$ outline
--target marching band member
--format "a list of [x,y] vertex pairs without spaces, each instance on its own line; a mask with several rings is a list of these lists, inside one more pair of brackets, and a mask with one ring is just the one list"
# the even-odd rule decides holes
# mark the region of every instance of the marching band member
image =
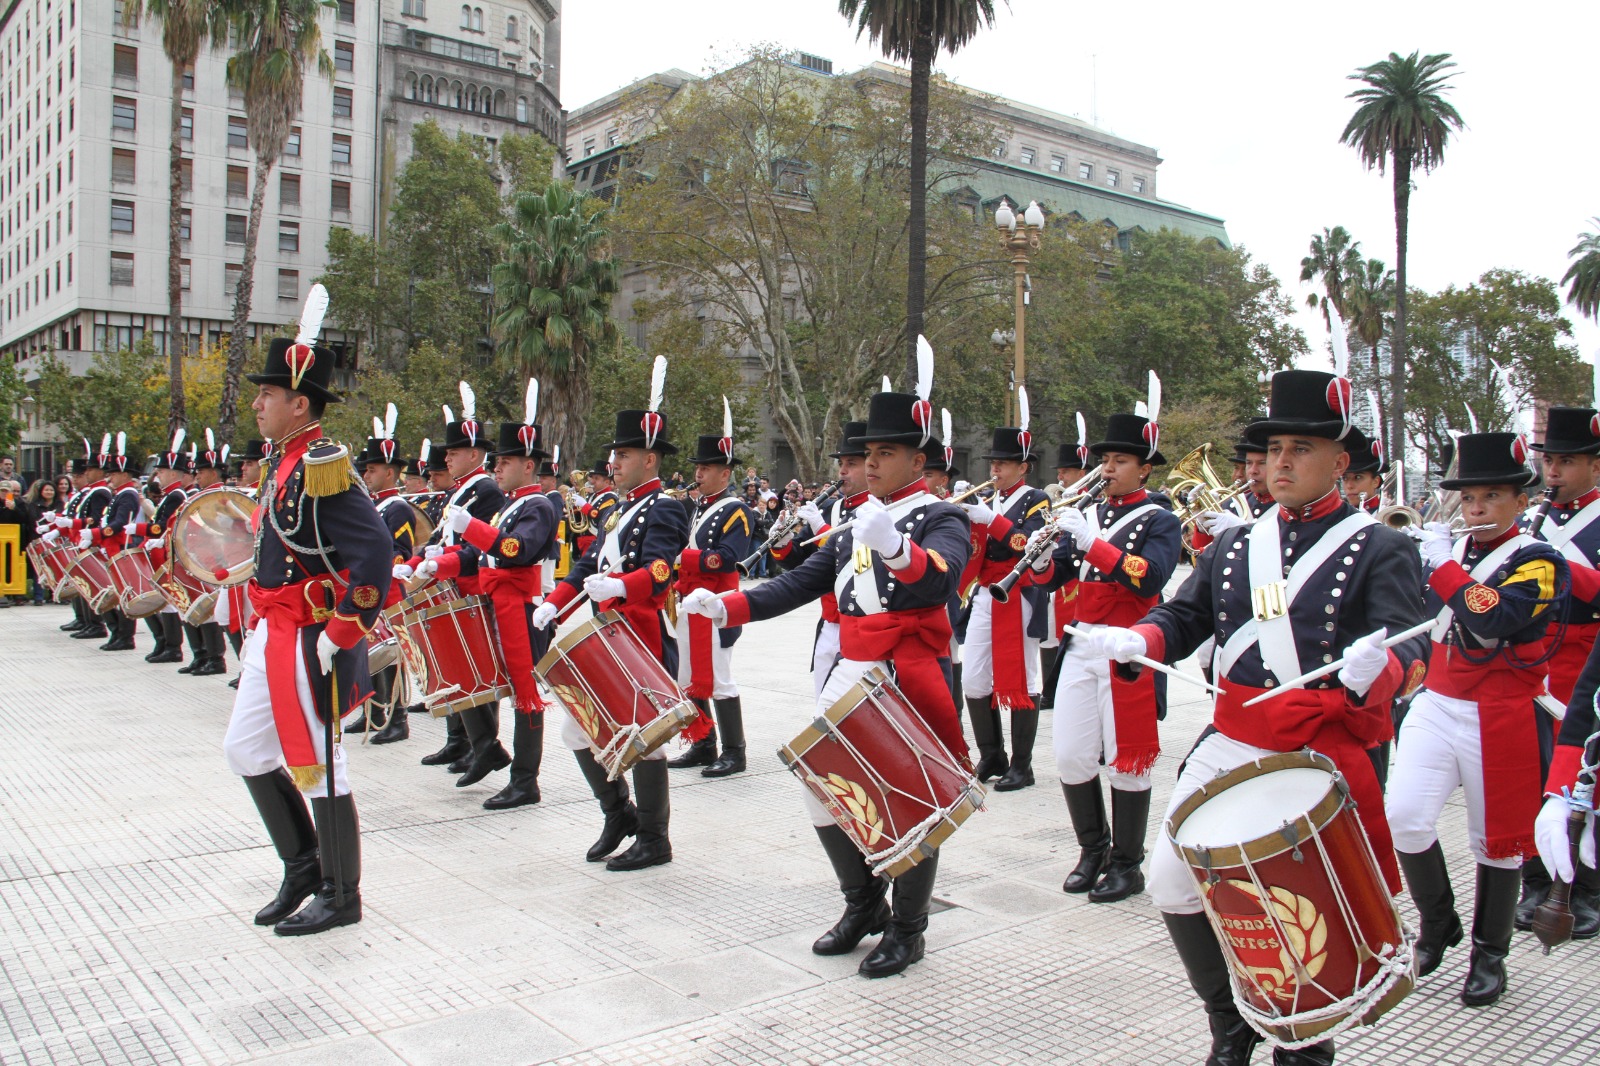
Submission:
[[[734,466],[731,410],[724,396],[723,436],[700,435],[695,455],[690,458],[700,497],[691,507],[689,540],[678,562],[677,593],[684,598],[698,588],[720,593],[740,588],[736,564],[752,552],[754,514],[731,489]],[[691,743],[708,740],[714,752],[720,739],[720,754],[700,772],[703,777],[720,778],[746,770],[745,738],[739,690],[732,673],[732,649],[742,630],[735,626],[719,630],[706,619],[680,612],[675,626],[679,652],[677,681],[702,710],[702,717],[684,732]],[[715,725],[707,711],[708,700],[715,713]]]
[[[176,672],[193,676],[210,676],[228,673],[225,658],[226,639],[223,624],[215,619],[196,625],[184,624],[191,653],[191,662]],[[213,431],[208,427],[205,431],[206,449],[195,454],[190,465],[195,475],[194,490],[191,496],[222,485],[228,466],[228,445],[217,448]],[[233,595],[233,589],[218,591],[219,613],[225,614],[235,629],[240,624],[235,618],[239,612],[231,612],[222,604]]]
[[[325,732],[337,730],[338,716],[370,696],[365,632],[375,622],[389,577],[389,535],[364,488],[353,478],[347,450],[322,436],[320,417],[325,405],[341,401],[328,387],[335,363],[333,351],[315,345],[326,291],[314,286],[296,340],[272,340],[263,372],[246,376],[260,388],[252,404],[260,430],[276,443],[256,513],[255,574],[247,589],[260,620],[246,642],[241,681],[223,745],[230,768],[243,777],[286,872],[276,897],[254,917],[281,935],[310,934],[361,920],[359,824],[343,751],[336,740],[330,753]],[[308,819],[303,797],[309,798],[313,816]]]
[[[1041,643],[1041,659],[1049,659],[1044,671],[1042,690],[1038,703],[1040,710],[1053,709],[1061,668],[1071,642],[1065,638],[1064,625],[1072,621],[1077,589],[1076,575],[1063,575],[1062,584],[1049,593],[1049,621],[1045,638]],[[1057,446],[1054,484],[1063,492],[1083,477],[1090,459],[1084,418],[1080,411],[1076,415],[1079,428],[1078,443],[1074,445],[1064,443]],[[1052,493],[1052,501],[1060,495]]]
[[[952,485],[961,472],[955,463],[951,414],[947,409],[941,408],[942,434],[942,447],[929,449],[926,454],[924,481],[927,491],[938,499],[948,499],[952,494]],[[964,702],[962,691],[962,643],[964,639],[967,608],[959,582],[957,589],[948,602],[947,609],[952,629],[950,648],[951,699],[959,714]]]
[[[385,420],[373,419],[374,435],[368,439],[364,450],[356,459],[356,466],[391,537],[391,563],[398,566],[414,553],[416,510],[400,494],[398,478],[407,465],[393,436],[398,412],[393,403],[386,405]],[[352,735],[372,731],[374,741],[387,730],[392,735],[384,741],[405,739],[409,734],[406,708],[395,705],[399,665],[397,661],[372,674],[374,695],[365,712],[345,727],[344,732]],[[391,606],[401,598],[404,588],[397,582],[390,582],[384,606]],[[395,730],[388,730],[391,719],[397,720]]]
[[[423,512],[437,530],[443,519],[443,514],[449,497],[455,490],[455,480],[449,470],[442,445],[436,447],[425,437],[420,455],[426,460],[426,473],[430,495]],[[446,424],[453,419],[446,408]]]
[[[923,464],[932,436],[932,411],[924,398],[931,383],[931,367],[924,367],[916,395],[884,391],[872,396],[867,423],[858,442],[866,449],[865,474],[871,498],[856,507],[853,527],[827,539],[801,565],[747,591],[714,595],[708,590],[695,592],[683,604],[684,611],[707,616],[720,626],[736,626],[781,615],[832,590],[840,597],[840,655],[816,699],[821,714],[873,669],[891,670],[905,696],[955,756],[966,762],[967,749],[949,687],[947,652],[951,636],[947,608],[970,549],[968,521],[960,508],[932,498],[924,489]],[[859,966],[861,976],[875,978],[899,973],[922,958],[938,855],[937,851],[894,879],[892,903],[886,902],[889,884],[873,874],[861,851],[808,790],[805,803],[846,898],[845,915],[812,946],[817,955],[850,954],[867,935],[883,931],[881,941]]]
[[266,461],[270,453],[270,442],[258,439],[248,439],[243,451],[235,457],[239,464],[238,471],[238,483],[241,488],[252,490],[257,488],[261,479],[262,463]]
[[[1165,714],[1165,690],[1151,672],[1130,679],[1112,672],[1109,657],[1092,641],[1074,639],[1067,646],[1055,695],[1053,727],[1056,760],[1066,804],[1081,850],[1079,861],[1062,885],[1066,893],[1086,893],[1093,903],[1117,902],[1145,889],[1141,869],[1148,822],[1152,768],[1160,749],[1157,723]],[[1106,439],[1089,446],[1105,480],[1102,500],[1087,511],[1069,506],[1053,519],[1062,534],[1044,575],[1047,588],[1077,576],[1074,625],[1090,631],[1133,624],[1154,606],[1181,558],[1181,524],[1174,514],[1149,499],[1145,486],[1154,465],[1163,465],[1157,422],[1139,414],[1113,414],[1108,420]],[[1108,826],[1100,778],[1102,757],[1111,790],[1111,818]],[[1152,372],[1149,411],[1159,412],[1159,386]]]
[[1352,427],[1346,439],[1346,447],[1351,457],[1350,464],[1342,478],[1342,493],[1351,506],[1376,514],[1382,505],[1381,495],[1382,479],[1388,470],[1381,442],[1368,436],[1358,427]]
[[[1384,636],[1421,622],[1419,557],[1410,539],[1346,505],[1337,488],[1349,457],[1340,438],[1349,428],[1349,382],[1324,372],[1291,369],[1273,375],[1269,416],[1248,430],[1262,453],[1276,507],[1249,529],[1228,528],[1202,556],[1179,592],[1131,628],[1111,627],[1096,634],[1096,648],[1125,665],[1137,654],[1168,663],[1180,662],[1211,637],[1218,648],[1215,667],[1223,693],[1217,699],[1212,726],[1189,754],[1171,796],[1167,815],[1216,775],[1266,755],[1310,746],[1334,759],[1358,804],[1358,812],[1391,892],[1401,887],[1376,777],[1364,748],[1389,732],[1388,701],[1402,686],[1420,683],[1428,644],[1424,636],[1384,649]],[[1227,961],[1203,909],[1192,874],[1164,832],[1151,860],[1149,890],[1210,1021],[1212,1063],[1247,1063],[1259,1037],[1234,1006]],[[1349,661],[1337,674],[1246,709],[1245,701],[1343,653]],[[1332,1063],[1331,1040],[1297,1050],[1274,1049],[1277,1064]],[[1121,665],[1118,673],[1133,674],[1139,667]]]
[[[71,459],[68,469],[68,475],[74,490],[66,499],[57,501],[57,509],[43,514],[37,532],[47,543],[55,544],[71,526],[71,520],[76,517],[88,482],[87,471],[92,460],[93,448],[88,438],[83,438],[85,457]],[[93,617],[82,596],[74,596],[70,601],[74,617],[57,628],[73,636],[94,625]]]
[[[103,439],[100,451],[96,453],[85,440],[87,454],[84,461],[83,482],[69,514],[56,516],[55,529],[72,544],[81,546],[81,533],[86,529],[99,524],[111,502],[111,493],[105,477],[104,467],[111,444],[108,433]],[[109,636],[114,642],[118,627],[115,609],[97,615],[84,603],[85,624],[70,635],[75,639],[97,639]]]
[[[406,469],[406,495],[411,499],[433,528],[437,529],[442,519],[445,502],[451,488],[451,480],[445,467],[442,449],[434,449],[430,438],[423,438],[419,448],[418,458],[409,462]],[[409,739],[409,716],[426,714],[426,702],[419,701],[399,708],[385,727],[372,736],[370,743],[384,744]],[[461,726],[446,719],[447,738],[459,738]]]
[[1492,1005],[1503,993],[1523,858],[1535,854],[1534,827],[1540,796],[1540,757],[1534,702],[1547,676],[1546,628],[1559,617],[1558,601],[1568,593],[1568,564],[1553,547],[1518,531],[1516,520],[1527,506],[1527,487],[1537,481],[1519,434],[1475,432],[1457,438],[1458,470],[1439,487],[1461,493],[1462,515],[1469,527],[1484,527],[1453,544],[1450,526],[1432,522],[1423,532],[1419,550],[1428,573],[1426,611],[1438,616],[1424,687],[1414,698],[1400,730],[1387,796],[1387,812],[1402,869],[1422,922],[1415,952],[1419,976],[1437,969],[1445,950],[1462,940],[1462,929],[1436,827],[1446,802],[1459,786],[1466,800],[1470,845],[1478,867],[1469,972],[1459,998],[1468,1006]]
[[[424,438],[417,459],[408,461],[404,474],[404,483],[403,494],[415,501],[420,501],[429,491],[428,453],[431,449],[431,440]],[[421,502],[418,502],[419,509],[424,509]]]
[[[688,542],[688,517],[682,505],[662,492],[660,466],[663,456],[677,453],[667,438],[666,420],[658,411],[664,390],[665,358],[657,357],[652,376],[651,399],[647,410],[624,410],[617,413],[614,439],[607,447],[614,453],[614,477],[622,498],[616,524],[585,553],[533,614],[533,626],[545,630],[581,590],[602,610],[616,609],[670,673],[676,674],[677,649],[661,615],[672,586],[672,565]],[[669,833],[670,811],[665,750],[658,749],[631,770],[637,803],[630,802],[627,780],[608,781],[606,771],[594,757],[585,734],[569,715],[562,728],[562,739],[572,751],[606,818],[601,835],[585,856],[591,862],[606,860],[607,870],[631,871],[672,861]],[[635,836],[634,844],[620,855],[611,855],[627,836]]]
[[[147,522],[137,524],[134,533],[143,539],[144,548],[154,568],[158,570],[165,564],[170,549],[167,540],[173,520],[187,498],[182,486],[182,468],[186,461],[182,448],[186,432],[181,426],[175,433],[169,450],[156,455],[152,477],[160,492],[155,512]],[[183,638],[181,620],[176,608],[169,603],[152,618],[159,628],[156,649],[144,659],[152,663],[181,663]]]
[[[142,515],[142,494],[135,471],[130,468],[130,458],[126,453],[126,433],[119,432],[116,437],[116,451],[101,458],[112,499],[98,520],[80,531],[80,548],[99,551],[106,559],[108,567],[110,559],[129,545],[127,527],[135,526]],[[135,620],[119,610],[113,609],[106,614],[115,621],[107,624],[113,627],[110,640],[99,648],[105,651],[135,650]]]
[[1276,502],[1273,493],[1273,487],[1268,476],[1268,456],[1261,439],[1253,433],[1254,429],[1266,420],[1262,417],[1255,417],[1250,420],[1241,439],[1236,445],[1235,457],[1243,457],[1244,478],[1251,485],[1242,497],[1252,519],[1259,518],[1270,510]]
[[588,473],[588,484],[592,494],[583,507],[583,514],[590,520],[592,532],[578,537],[578,549],[580,553],[586,552],[598,534],[606,531],[607,525],[619,502],[614,486],[609,459],[597,460]]

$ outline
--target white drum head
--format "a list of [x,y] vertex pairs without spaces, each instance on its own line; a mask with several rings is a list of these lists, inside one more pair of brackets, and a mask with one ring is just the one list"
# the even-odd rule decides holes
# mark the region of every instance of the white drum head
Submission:
[[1193,849],[1212,849],[1245,844],[1273,833],[1287,823],[1311,810],[1333,788],[1333,775],[1319,768],[1297,767],[1278,770],[1247,779],[1207,799],[1177,828],[1175,843]]

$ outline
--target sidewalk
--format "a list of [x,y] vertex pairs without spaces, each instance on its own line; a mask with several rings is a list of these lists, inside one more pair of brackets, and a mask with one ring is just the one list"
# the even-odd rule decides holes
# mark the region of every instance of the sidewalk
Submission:
[[[1099,907],[1059,889],[1077,853],[1053,770],[1047,714],[1035,758],[1038,787],[994,796],[943,848],[927,958],[902,977],[869,982],[854,975],[860,957],[817,958],[808,945],[837,918],[842,902],[800,802],[799,786],[772,754],[813,717],[808,660],[814,611],[746,628],[735,659],[750,731],[751,773],[718,782],[673,772],[673,864],[622,875],[582,860],[600,825],[599,811],[550,723],[540,805],[497,814],[479,808],[505,774],[468,789],[416,760],[442,743],[443,724],[415,718],[410,742],[349,748],[364,832],[363,923],[316,937],[282,939],[250,922],[275,889],[280,869],[243,787],[225,766],[219,748],[232,697],[223,677],[192,679],[141,661],[151,638],[141,625],[139,653],[102,653],[55,630],[68,614],[60,607],[0,612],[0,973],[0,1063],[291,1063],[519,1066],[536,1063],[1196,1063],[1205,1058],[1205,1021],[1147,896]],[[1466,965],[1466,944],[1376,1029],[1341,1041],[1340,1063],[1587,1063],[1600,1041],[1594,981],[1600,942],[1567,946],[1544,958],[1530,934],[1517,934],[1509,993],[1498,1007],[1469,1011],[1455,999]],[[1208,717],[1197,690],[1174,682],[1153,806],[1162,810],[1178,764]],[[1464,918],[1470,919],[1473,876],[1460,804],[1447,811],[1444,841]]]

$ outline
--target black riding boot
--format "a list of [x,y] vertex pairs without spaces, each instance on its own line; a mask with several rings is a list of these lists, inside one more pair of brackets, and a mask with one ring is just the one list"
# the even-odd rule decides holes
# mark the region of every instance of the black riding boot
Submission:
[[[1040,710],[1053,709],[1055,692],[1059,679],[1062,664],[1071,638],[1063,636],[1063,641],[1054,648],[1048,650],[1049,662],[1044,675],[1041,697],[1036,701]],[[1047,653],[1041,650],[1041,656]]]
[[410,710],[406,705],[400,705],[396,702],[392,706],[385,724],[368,739],[370,744],[386,744],[408,739],[409,735],[408,717]]
[[1006,773],[1009,765],[1001,735],[999,712],[992,705],[992,696],[969,698],[965,700],[979,754],[975,773],[981,783]]
[[670,801],[666,760],[646,759],[636,764],[632,771],[637,809],[638,829],[634,844],[624,852],[607,860],[606,869],[614,871],[630,871],[667,863],[673,859],[668,832],[670,817]]
[[620,845],[623,839],[634,836],[640,831],[640,821],[638,811],[629,799],[629,792],[625,777],[620,776],[616,781],[608,780],[605,769],[597,762],[591,750],[584,748],[573,753],[583,775],[600,804],[605,817],[602,833],[585,855],[588,862],[597,862],[607,859]]
[[373,694],[369,705],[370,712],[365,709],[357,715],[353,722],[342,729],[345,735],[356,735],[368,732],[369,717],[374,734],[387,723],[390,705],[393,701],[394,680],[398,670],[398,666],[389,666],[371,675]]
[[134,636],[136,623],[134,619],[129,618],[120,611],[114,610],[106,612],[105,625],[110,637],[106,643],[99,646],[100,651],[114,651],[135,650]]
[[470,750],[465,730],[460,720],[460,712],[445,716],[447,735],[445,745],[439,750],[420,759],[421,765],[448,765],[468,754]]
[[1039,721],[1039,711],[1035,709],[1025,710],[1011,710],[1012,753],[1009,768],[994,787],[996,791],[1012,791],[1031,786],[1035,783],[1031,762]]
[[1207,1013],[1212,1042],[1205,1066],[1248,1066],[1255,1048],[1262,1038],[1239,1014],[1233,996],[1228,965],[1206,914],[1162,914],[1170,938],[1180,957],[1192,987],[1201,1000]]
[[498,701],[459,712],[471,746],[471,753],[467,768],[455,783],[457,787],[467,787],[480,781],[489,774],[509,766],[512,758],[498,738],[499,718],[499,703]]
[[537,779],[542,760],[544,741],[544,715],[540,713],[526,713],[517,710],[514,714],[513,747],[509,784],[481,805],[487,810],[502,810],[538,803],[541,798]]
[[713,704],[717,721],[716,733],[721,738],[721,754],[711,765],[702,770],[702,776],[710,778],[724,777],[746,770],[745,739],[740,698],[736,697],[714,700]]
[[226,674],[227,670],[225,658],[225,635],[221,624],[209,622],[199,627],[203,641],[204,659],[191,670],[192,676],[210,676]]
[[72,634],[72,639],[98,639],[106,637],[114,632],[114,628],[108,628],[108,622],[112,617],[111,613],[101,614],[94,614],[86,605],[85,610],[88,621],[86,625]]
[[936,852],[894,879],[890,922],[877,946],[860,964],[857,971],[862,977],[877,978],[898,974],[923,958],[925,950],[925,935],[939,856]]
[[1471,934],[1472,944],[1467,977],[1459,997],[1466,1006],[1488,1006],[1498,1001],[1507,984],[1505,961],[1509,951],[1520,884],[1520,870],[1504,869],[1478,864],[1474,917]]
[[863,855],[844,830],[835,825],[816,827],[817,835],[833,868],[846,902],[845,912],[831,929],[814,942],[812,949],[816,955],[833,956],[851,953],[867,935],[883,933],[890,919],[891,911],[886,899],[889,881],[873,875]]
[[1333,1066],[1335,1049],[1333,1040],[1329,1039],[1297,1049],[1274,1048],[1272,1061],[1275,1066]]
[[176,671],[181,674],[192,674],[205,658],[204,643],[199,626],[182,623],[182,627],[190,652],[189,662]]
[[159,664],[179,663],[183,661],[182,647],[183,637],[180,615],[170,612],[164,612],[154,616],[162,631],[157,651],[146,658],[148,662]]
[[1573,940],[1588,940],[1600,935],[1600,871],[1593,867],[1581,863],[1577,865],[1570,906],[1575,920],[1571,936]]
[[359,922],[362,916],[359,888],[361,868],[360,827],[353,796],[348,794],[329,799],[325,796],[312,798],[311,803],[320,841],[325,845],[321,850],[322,882],[312,900],[304,909],[274,926],[275,934],[286,936],[305,935]]
[[1134,791],[1112,787],[1111,791],[1112,803],[1112,846],[1107,864],[1099,881],[1087,894],[1091,903],[1117,902],[1144,890],[1145,882],[1141,867],[1143,858],[1151,796],[1150,790]]
[[1463,937],[1463,928],[1455,907],[1455,900],[1442,848],[1436,840],[1429,849],[1420,853],[1396,852],[1409,891],[1420,917],[1420,932],[1413,950],[1419,978],[1436,970],[1446,949],[1460,943]]
[[155,643],[153,650],[143,658],[148,662],[158,661],[158,657],[163,655],[166,649],[165,632],[160,623],[160,614],[146,616],[144,620],[147,627],[150,631]]
[[270,773],[243,778],[273,845],[284,866],[284,876],[275,898],[255,915],[255,925],[272,925],[292,915],[317,888],[321,880],[318,858],[317,836],[303,798],[286,771],[282,767]]
[[1552,885],[1550,876],[1541,859],[1536,855],[1525,859],[1521,869],[1521,893],[1514,921],[1514,928],[1520,931],[1531,931],[1534,913],[1548,896]]
[[[714,724],[709,733],[697,741],[692,742],[688,748],[680,755],[667,761],[668,767],[674,769],[712,766],[718,758],[718,746],[716,730]],[[712,721],[712,711],[707,701],[698,699],[692,701],[708,721]]]
[[1107,862],[1111,843],[1111,832],[1107,822],[1103,789],[1098,776],[1078,784],[1061,784],[1071,821],[1081,850],[1078,862],[1063,883],[1063,891],[1074,894],[1086,893],[1095,887]]
[[68,622],[59,626],[58,629],[63,632],[72,633],[84,628],[88,624],[87,620],[88,614],[80,596],[70,601],[73,609],[73,618]]

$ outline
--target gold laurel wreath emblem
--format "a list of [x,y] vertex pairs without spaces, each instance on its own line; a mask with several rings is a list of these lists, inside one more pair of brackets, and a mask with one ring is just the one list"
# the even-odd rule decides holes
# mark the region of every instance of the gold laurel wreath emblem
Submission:
[[835,773],[829,773],[822,783],[851,817],[855,834],[868,848],[876,845],[884,836],[883,825],[875,805],[862,786],[852,782]]
[[552,685],[555,695],[574,717],[585,734],[592,738],[598,735],[597,715],[593,709],[589,696],[579,685]]
[[1278,967],[1246,966],[1249,976],[1268,994],[1280,1000],[1292,1000],[1299,986],[1315,981],[1327,961],[1327,921],[1311,900],[1281,887],[1268,886],[1266,899],[1262,897],[1252,882],[1240,880],[1222,882],[1256,903],[1267,918],[1278,920],[1290,943],[1280,948]]

